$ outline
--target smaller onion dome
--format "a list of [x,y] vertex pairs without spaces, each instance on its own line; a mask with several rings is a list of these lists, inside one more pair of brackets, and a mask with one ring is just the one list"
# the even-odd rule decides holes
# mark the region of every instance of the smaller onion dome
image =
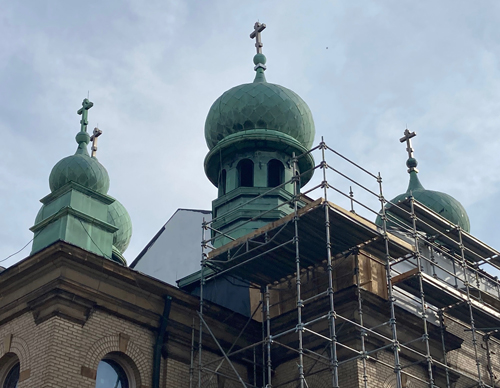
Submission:
[[90,136],[87,132],[82,130],[76,136],[78,147],[74,155],[61,159],[53,168],[49,177],[49,184],[51,192],[56,191],[67,183],[71,181],[75,182],[85,187],[105,195],[108,192],[110,183],[108,172],[99,162],[96,157],[91,157],[88,152],[87,147],[90,140]]
[[267,82],[264,74],[266,58],[261,52],[254,56],[256,75],[253,83],[244,84],[231,88],[220,96],[212,105],[207,116],[205,124],[205,136],[208,147],[211,151],[219,142],[233,134],[253,130],[265,129],[282,133],[296,140],[306,149],[310,149],[315,137],[315,128],[312,114],[308,106],[301,97],[291,90],[279,85]]
[[[417,162],[416,158],[410,157],[406,163],[410,177],[410,181],[406,192],[395,197],[391,202],[395,204],[412,195],[415,200],[426,206],[452,223],[459,226],[467,232],[470,232],[470,223],[469,218],[465,209],[458,200],[445,193],[425,189],[420,182],[418,177]],[[379,215],[376,221],[377,225],[382,226],[382,221]],[[388,212],[390,212],[391,203],[386,206]]]
[[130,242],[132,234],[132,223],[129,215],[126,209],[119,201],[115,199],[115,201],[108,206],[108,210],[107,221],[119,229],[113,234],[113,245],[119,252],[123,254],[127,248]]

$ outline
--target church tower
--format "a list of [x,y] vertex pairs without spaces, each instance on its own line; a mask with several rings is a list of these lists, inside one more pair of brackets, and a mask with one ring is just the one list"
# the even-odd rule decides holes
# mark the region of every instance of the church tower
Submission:
[[[266,28],[265,24],[256,23],[250,37],[255,39],[257,52],[253,59],[256,74],[253,82],[234,87],[222,94],[213,104],[209,111],[205,125],[205,139],[210,150],[205,159],[205,171],[208,178],[218,189],[218,197],[212,204],[214,243],[216,247],[223,245],[233,238],[238,238],[272,221],[279,219],[294,210],[287,204],[294,195],[293,176],[301,174],[301,180],[297,184],[297,191],[309,181],[313,175],[314,161],[310,154],[306,154],[314,141],[315,129],[311,111],[305,102],[294,92],[280,85],[268,83],[265,76],[266,58],[262,52],[261,32]],[[303,155],[294,161],[293,156]]]
[[[75,154],[64,158],[55,165],[50,173],[49,182],[51,193],[42,199],[42,207],[35,218],[35,224],[31,229],[35,235],[33,241],[32,254],[37,252],[60,240],[120,263],[126,265],[123,255],[130,241],[132,230],[132,226],[129,214],[121,203],[107,194],[109,189],[110,183],[109,175],[105,168],[98,160],[96,156],[97,146],[97,138],[103,133],[96,127],[91,137],[87,131],[89,109],[93,107],[93,103],[87,99],[83,99],[82,108],[77,113],[82,116],[80,132],[76,135],[77,149]],[[87,147],[92,140],[92,155],[89,155]]]

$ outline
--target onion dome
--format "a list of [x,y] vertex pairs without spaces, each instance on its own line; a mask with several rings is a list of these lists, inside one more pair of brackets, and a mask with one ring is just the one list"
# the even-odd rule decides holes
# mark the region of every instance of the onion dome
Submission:
[[301,97],[291,90],[279,85],[267,82],[264,74],[266,57],[260,53],[254,56],[256,75],[253,83],[243,84],[232,88],[225,92],[214,102],[209,111],[205,125],[205,136],[208,147],[212,149],[223,139],[233,134],[250,130],[263,129],[272,130],[288,135],[299,142],[305,149],[310,149],[314,140],[315,132],[314,122],[310,109]]
[[[410,181],[406,192],[395,197],[390,202],[395,204],[412,195],[415,200],[426,206],[452,223],[459,226],[467,232],[470,232],[470,223],[469,218],[465,209],[458,200],[445,193],[425,189],[420,182],[418,177],[417,162],[416,158],[410,157],[406,163],[410,177]],[[379,215],[376,221],[377,225],[382,226],[382,221]],[[392,204],[388,204],[386,208],[389,213]],[[390,224],[390,216],[389,223]]]
[[119,201],[115,199],[113,203],[108,206],[107,222],[119,229],[113,234],[113,246],[122,254],[127,248],[130,242],[132,234],[132,223],[129,215],[126,209]]
[[[240,153],[249,150],[259,149],[284,152],[291,157],[293,153],[300,155],[306,153],[312,146],[315,134],[315,127],[311,111],[302,98],[292,91],[282,86],[267,82],[264,73],[266,66],[266,58],[262,53],[258,53],[253,58],[256,74],[253,83],[243,84],[232,88],[221,95],[213,104],[208,113],[205,124],[205,139],[210,150],[205,159],[205,171],[207,176],[214,185],[218,186],[220,160],[236,151]],[[301,186],[306,185],[313,175],[314,160],[310,154],[298,160],[298,169],[304,173],[301,179]]]
[[110,183],[108,172],[99,162],[96,157],[91,157],[88,152],[87,147],[90,140],[90,136],[87,132],[82,130],[75,137],[78,147],[74,155],[62,159],[54,166],[50,174],[49,180],[49,184],[51,192],[56,191],[67,183],[71,181],[75,182],[85,187],[105,195],[108,192]]

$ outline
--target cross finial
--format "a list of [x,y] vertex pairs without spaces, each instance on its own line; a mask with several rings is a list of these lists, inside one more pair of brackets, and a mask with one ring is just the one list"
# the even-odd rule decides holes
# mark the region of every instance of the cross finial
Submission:
[[256,22],[254,26],[254,31],[250,34],[250,38],[252,39],[256,39],[255,47],[256,47],[257,54],[262,54],[262,50],[263,44],[261,40],[261,33],[266,27],[266,25],[258,22]]
[[413,158],[413,153],[414,149],[412,147],[411,138],[415,137],[416,135],[416,133],[415,132],[411,132],[406,128],[404,132],[404,135],[400,140],[401,143],[405,142],[407,143],[407,147],[406,149],[408,153],[408,157],[411,158]]
[[96,156],[97,146],[97,139],[102,133],[102,131],[97,127],[95,127],[93,131],[93,135],[90,137],[90,141],[92,141],[92,145],[91,150],[92,151],[91,156],[94,157]]
[[404,134],[404,135],[400,140],[401,143],[406,142],[407,146],[406,151],[407,149],[408,155],[408,159],[406,163],[408,170],[409,173],[414,172],[418,173],[417,166],[417,160],[413,157],[413,153],[414,149],[412,148],[411,139],[412,138],[416,136],[416,132],[410,132],[406,127]]
[[78,115],[82,115],[82,118],[80,122],[81,124],[81,132],[87,132],[88,118],[88,110],[93,107],[93,102],[89,101],[89,99],[85,98],[82,103],[82,108],[80,108],[77,112]]

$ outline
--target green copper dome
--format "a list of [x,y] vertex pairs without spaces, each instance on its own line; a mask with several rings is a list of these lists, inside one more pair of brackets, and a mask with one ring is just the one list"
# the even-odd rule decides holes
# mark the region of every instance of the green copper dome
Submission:
[[79,145],[74,155],[62,159],[54,166],[50,174],[49,181],[49,185],[52,192],[56,191],[67,183],[71,181],[78,183],[85,187],[103,194],[108,193],[110,182],[108,172],[99,162],[97,158],[89,156],[87,148],[90,137],[87,132],[80,131],[76,136],[76,140]]
[[313,118],[310,110],[306,103],[294,92],[282,86],[266,82],[264,74],[266,60],[264,54],[257,54],[254,58],[257,73],[253,83],[243,84],[232,88],[220,96],[214,103],[210,109],[205,124],[205,139],[210,150],[226,137],[235,133],[258,129],[267,129],[283,133],[292,137],[307,149],[311,148],[315,134],[315,128]]
[[132,234],[132,223],[129,215],[126,209],[119,201],[115,199],[115,201],[108,206],[108,215],[107,219],[110,224],[118,228],[118,229],[113,235],[113,246],[122,254],[127,248],[130,242]]
[[[467,232],[470,232],[470,222],[466,211],[459,201],[445,193],[425,189],[420,182],[417,175],[418,171],[416,168],[417,162],[414,158],[409,158],[406,164],[409,168],[410,180],[408,188],[406,192],[397,196],[390,202],[395,204],[413,194],[414,199],[440,215],[452,223],[459,226]],[[382,221],[379,215],[375,223],[381,226]],[[391,203],[386,206],[387,211],[390,212]]]

